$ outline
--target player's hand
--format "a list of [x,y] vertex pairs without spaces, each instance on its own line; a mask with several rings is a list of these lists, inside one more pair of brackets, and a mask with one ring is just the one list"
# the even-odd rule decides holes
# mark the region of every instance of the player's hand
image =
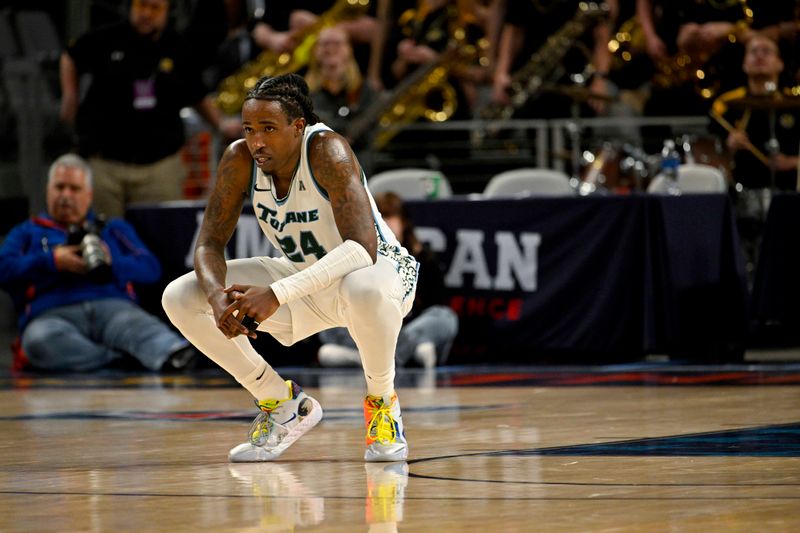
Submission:
[[208,301],[212,308],[218,329],[229,339],[242,334],[246,335],[250,334],[249,330],[235,317],[225,312],[234,300],[234,294],[227,293],[220,289],[209,296]]
[[[246,317],[251,317],[257,324],[273,315],[276,312],[280,305],[274,293],[270,287],[263,287],[235,284],[223,290],[225,293],[233,296],[233,301],[224,311],[223,316],[235,316],[239,322]],[[255,331],[248,332],[250,337],[255,338]]]

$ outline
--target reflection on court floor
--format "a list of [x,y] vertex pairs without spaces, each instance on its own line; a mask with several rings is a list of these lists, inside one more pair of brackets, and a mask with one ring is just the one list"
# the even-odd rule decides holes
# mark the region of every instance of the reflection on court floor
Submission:
[[800,526],[800,389],[797,364],[747,367],[449,368],[431,372],[406,370],[398,378],[411,454],[407,463],[364,464],[361,404],[364,387],[361,372],[285,369],[282,373],[303,384],[323,405],[327,418],[274,463],[228,464],[226,451],[243,439],[254,413],[247,394],[221,373],[207,372],[192,378],[107,373],[88,376],[5,375],[0,381],[0,531],[236,530],[429,531],[666,530],[797,530]]

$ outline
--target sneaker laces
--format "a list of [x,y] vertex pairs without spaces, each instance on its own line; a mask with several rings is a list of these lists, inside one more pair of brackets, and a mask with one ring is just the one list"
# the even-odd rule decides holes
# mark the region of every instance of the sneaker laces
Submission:
[[272,428],[275,423],[272,419],[271,415],[273,410],[286,400],[269,400],[257,401],[253,402],[261,411],[254,420],[251,426],[248,434],[250,443],[255,446],[263,446],[269,438]]
[[[255,404],[261,411],[254,420],[249,431],[248,436],[250,443],[255,446],[262,446],[266,444],[271,436],[274,435],[273,426],[277,425],[284,428],[284,433],[287,431],[282,424],[273,420],[272,415],[273,411],[286,402],[293,399],[297,396],[294,382],[286,380],[286,384],[288,388],[288,397],[280,400],[273,399],[261,400],[262,401],[255,400]],[[275,438],[279,441],[283,437],[278,434]]]
[[365,402],[365,409],[367,417],[371,414],[370,422],[367,425],[367,442],[373,442],[377,441],[382,444],[394,443],[396,439],[396,426],[391,414],[391,405],[386,405],[382,398],[376,397],[368,396]]

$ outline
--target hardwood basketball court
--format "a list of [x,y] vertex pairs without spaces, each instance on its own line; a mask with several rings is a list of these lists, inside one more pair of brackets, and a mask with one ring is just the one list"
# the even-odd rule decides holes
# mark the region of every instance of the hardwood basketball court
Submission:
[[365,531],[800,531],[800,364],[725,367],[683,367],[503,368],[481,369],[453,367],[433,372],[405,370],[397,379],[411,453],[408,463],[364,464],[361,403],[364,386],[360,371],[282,369],[283,376],[298,380],[326,409],[322,423],[273,463],[228,464],[227,450],[244,439],[255,411],[246,392],[221,372],[206,372],[194,377],[110,373],[91,376],[0,376],[0,531],[291,531],[296,530]]

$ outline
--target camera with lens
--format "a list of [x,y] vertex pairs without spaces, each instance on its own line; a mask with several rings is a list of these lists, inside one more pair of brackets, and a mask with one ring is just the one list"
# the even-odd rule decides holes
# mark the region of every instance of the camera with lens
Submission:
[[67,244],[80,246],[80,253],[87,268],[87,277],[94,283],[108,283],[113,279],[110,264],[110,258],[102,244],[100,234],[104,225],[104,219],[99,218],[94,222],[86,221],[83,225],[74,224],[69,227]]

